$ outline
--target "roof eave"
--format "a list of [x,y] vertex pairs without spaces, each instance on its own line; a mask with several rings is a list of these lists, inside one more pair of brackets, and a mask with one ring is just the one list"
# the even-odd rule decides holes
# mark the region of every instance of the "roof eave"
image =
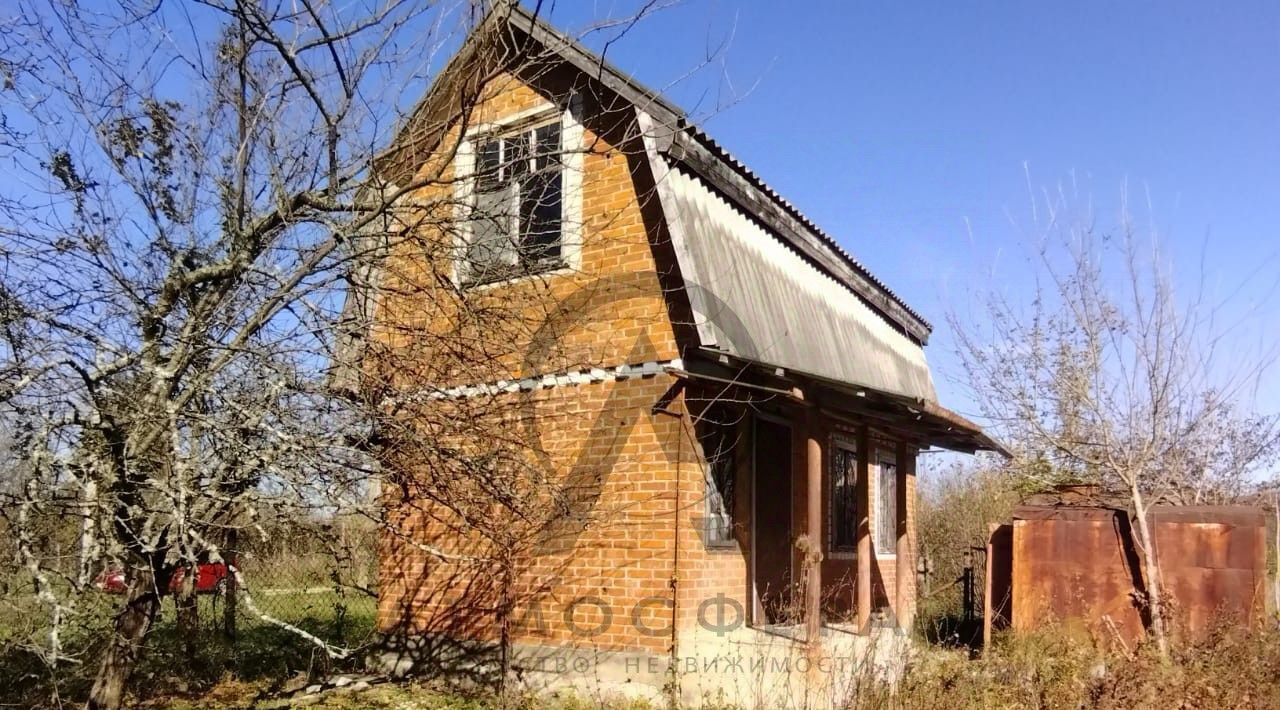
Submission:
[[[923,443],[962,453],[974,454],[980,451],[990,451],[1008,459],[1013,455],[1000,443],[983,431],[982,427],[957,413],[929,400],[886,391],[857,383],[835,380],[816,374],[778,368],[773,364],[749,360],[703,348],[699,353],[703,361],[733,368],[739,378],[749,371],[786,380],[804,392],[804,400],[810,404],[846,413],[853,418],[888,423],[902,429],[916,429],[915,436]],[[685,367],[692,372],[697,368],[700,359],[692,355],[685,358]]]

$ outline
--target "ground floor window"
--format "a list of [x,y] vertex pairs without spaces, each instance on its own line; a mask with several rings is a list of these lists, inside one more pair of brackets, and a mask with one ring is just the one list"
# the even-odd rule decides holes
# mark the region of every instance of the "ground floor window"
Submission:
[[856,448],[852,443],[836,441],[832,449],[829,486],[831,506],[830,514],[831,528],[829,538],[830,549],[834,552],[847,553],[856,553],[856,538],[858,523],[858,514],[856,497],[857,469],[857,457]]
[[713,404],[704,411],[698,423],[697,429],[706,462],[705,472],[707,485],[705,539],[709,547],[728,547],[736,544],[734,532],[736,488],[736,463],[735,452],[738,439],[737,415],[728,407]]
[[896,456],[882,453],[878,458],[878,480],[876,502],[876,534],[875,541],[876,551],[881,554],[892,554],[896,553],[898,519],[897,512],[897,502],[898,470]]

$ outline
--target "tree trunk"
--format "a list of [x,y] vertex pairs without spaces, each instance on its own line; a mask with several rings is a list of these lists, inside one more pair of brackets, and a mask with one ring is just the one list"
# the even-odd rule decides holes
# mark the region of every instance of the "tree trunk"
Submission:
[[503,566],[500,579],[500,595],[498,607],[499,639],[499,675],[497,683],[498,692],[503,698],[503,703],[508,702],[505,695],[508,677],[511,671],[511,651],[512,641],[510,624],[513,608],[512,592],[513,588],[510,560],[504,556],[501,562]]
[[1277,562],[1275,575],[1273,580],[1274,594],[1274,601],[1273,614],[1280,614],[1280,493],[1276,493],[1273,502],[1273,511],[1275,518],[1274,543],[1274,548]]
[[197,642],[199,635],[199,621],[196,591],[197,566],[192,566],[186,570],[182,580],[182,584],[175,598],[175,605],[177,609],[177,629],[181,639],[183,655],[188,670],[194,670],[197,662]]
[[1137,519],[1138,536],[1144,557],[1144,574],[1151,633],[1161,657],[1167,660],[1169,656],[1169,648],[1162,603],[1162,583],[1154,541],[1148,518],[1148,511],[1142,495],[1137,486],[1133,485],[1131,489],[1131,497]]
[[138,566],[130,569],[130,580],[127,588],[125,605],[116,618],[111,641],[105,652],[101,665],[88,699],[87,707],[93,710],[113,710],[122,707],[127,684],[142,653],[144,639],[151,627],[160,604],[155,572],[149,567]]

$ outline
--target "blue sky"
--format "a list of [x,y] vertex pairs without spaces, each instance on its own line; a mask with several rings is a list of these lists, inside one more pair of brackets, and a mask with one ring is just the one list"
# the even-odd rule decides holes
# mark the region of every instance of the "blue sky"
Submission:
[[[1280,274],[1280,2],[1196,2],[950,3],[715,0],[686,3],[658,14],[610,49],[610,60],[700,116],[713,135],[822,226],[936,325],[929,353],[943,401],[967,412],[972,407],[950,378],[957,375],[945,314],[953,306],[963,310],[980,288],[1025,285],[1029,240],[1011,221],[1029,216],[1028,180],[1036,190],[1076,178],[1104,216],[1114,213],[1122,186],[1144,202],[1149,193],[1162,244],[1184,283],[1204,272],[1210,295],[1244,321],[1238,336],[1250,346],[1280,330],[1280,302],[1273,287]],[[626,8],[605,3],[558,3],[550,15],[556,24],[570,28]],[[1280,411],[1280,378],[1272,373],[1257,405],[1266,411]],[[683,79],[726,36],[729,43],[716,64]]]
[[[687,108],[716,138],[819,224],[936,326],[929,353],[943,404],[975,414],[960,385],[945,315],[951,309],[970,312],[976,294],[993,287],[1025,295],[1031,244],[1016,225],[1029,217],[1028,187],[1051,187],[1074,177],[1104,215],[1114,214],[1122,185],[1142,200],[1149,193],[1162,242],[1185,283],[1199,278],[1201,256],[1210,299],[1225,299],[1242,353],[1280,340],[1280,49],[1280,2],[1192,2],[837,2],[833,0],[683,0],[644,21],[608,50],[609,60]],[[627,16],[642,0],[546,0],[553,24],[572,32],[602,18]],[[1280,412],[1280,368],[1273,368],[1256,405],[1265,412]],[[421,87],[413,84],[404,91],[415,102]]]

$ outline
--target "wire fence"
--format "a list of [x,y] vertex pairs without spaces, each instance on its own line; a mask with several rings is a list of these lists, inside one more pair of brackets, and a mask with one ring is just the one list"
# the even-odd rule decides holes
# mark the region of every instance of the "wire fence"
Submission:
[[[265,624],[283,629],[282,623],[315,637],[314,641],[327,645],[330,651],[339,653],[364,645],[373,634],[377,608],[376,589],[376,556],[373,550],[343,560],[348,565],[339,566],[332,555],[316,552],[293,555],[281,552],[262,554],[249,550],[239,552],[236,557],[237,579],[234,599],[223,598],[224,629],[227,603],[233,605],[235,629],[230,635],[238,635]],[[234,590],[227,588],[224,597],[231,595]]]
[[[288,528],[241,530],[239,548],[222,558],[222,552],[174,566],[135,678],[135,693],[197,693],[221,682],[262,682],[278,687],[309,682],[332,673],[360,667],[366,649],[376,639],[377,575],[376,530],[371,526],[325,524],[290,524]],[[96,572],[88,591],[68,595],[76,604],[59,611],[41,602],[30,576],[19,564],[0,567],[0,665],[5,677],[0,682],[0,706],[43,704],[59,697],[80,697],[92,681],[101,648],[112,639],[113,624],[126,599],[123,566],[107,561]],[[56,629],[59,655],[49,655],[51,632]]]

